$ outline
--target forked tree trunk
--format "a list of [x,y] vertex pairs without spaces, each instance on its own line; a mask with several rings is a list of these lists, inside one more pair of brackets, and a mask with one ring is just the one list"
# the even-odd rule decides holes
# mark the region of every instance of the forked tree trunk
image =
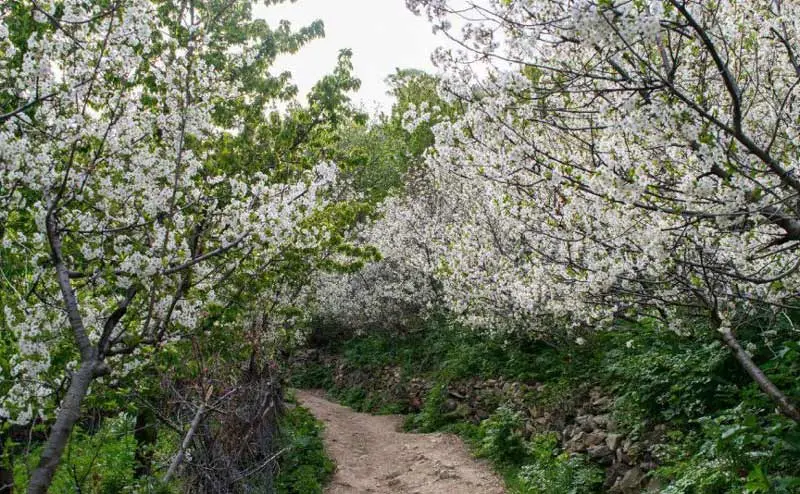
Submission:
[[724,329],[720,331],[724,342],[732,352],[735,358],[748,374],[757,384],[762,391],[774,402],[781,413],[797,422],[800,422],[800,411],[794,406],[786,395],[776,387],[774,383],[766,376],[740,344],[733,333],[730,329]]

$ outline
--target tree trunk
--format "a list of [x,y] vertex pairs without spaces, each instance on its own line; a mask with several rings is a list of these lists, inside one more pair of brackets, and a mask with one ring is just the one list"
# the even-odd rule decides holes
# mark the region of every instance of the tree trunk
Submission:
[[736,359],[752,379],[756,382],[759,387],[777,406],[781,413],[797,422],[800,422],[800,411],[791,403],[786,395],[780,391],[755,363],[752,359],[742,347],[730,329],[721,330],[722,339],[725,343],[732,351]]
[[59,464],[61,456],[69,440],[73,427],[80,417],[81,405],[96,374],[97,363],[94,359],[82,363],[78,370],[74,373],[66,395],[62,402],[54,424],[51,429],[38,465],[32,473],[30,483],[28,487],[28,494],[46,494]]
[[157,441],[158,433],[155,414],[148,406],[140,409],[137,414],[134,433],[134,438],[136,442],[135,459],[136,464],[134,472],[135,478],[142,478],[151,475],[152,471],[152,461],[155,445]]

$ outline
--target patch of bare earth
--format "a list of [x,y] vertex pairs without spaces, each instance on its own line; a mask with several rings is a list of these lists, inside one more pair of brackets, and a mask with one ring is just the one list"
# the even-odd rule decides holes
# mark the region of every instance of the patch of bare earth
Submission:
[[331,482],[326,490],[326,494],[359,494],[363,493],[390,494],[504,494],[502,482],[486,463],[473,458],[460,439],[452,434],[416,434],[399,432],[403,417],[395,416],[375,416],[357,412],[324,399],[321,393],[312,391],[298,391],[297,396],[302,405],[310,409],[315,416],[325,424],[325,441],[328,452],[337,464],[337,469]]

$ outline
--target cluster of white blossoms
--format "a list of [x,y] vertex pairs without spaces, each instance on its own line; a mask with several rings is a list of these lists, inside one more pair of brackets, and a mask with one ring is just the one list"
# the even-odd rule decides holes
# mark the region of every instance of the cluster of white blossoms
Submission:
[[[464,114],[435,126],[436,144],[427,160],[424,186],[412,185],[403,198],[386,202],[383,220],[374,225],[367,236],[379,245],[385,260],[367,270],[366,281],[355,275],[339,282],[340,296],[326,295],[330,306],[340,305],[344,315],[361,311],[380,321],[384,300],[405,301],[404,288],[429,284],[445,307],[470,324],[494,330],[517,329],[550,333],[554,327],[599,327],[618,317],[654,317],[679,330],[686,314],[704,314],[726,330],[732,316],[765,307],[792,307],[800,289],[800,138],[800,3],[794,1],[552,0],[491,1],[464,11],[463,2],[409,0],[410,6],[446,28],[448,16],[458,14],[482,26],[466,30],[463,53],[439,52],[446,101],[463,104]],[[478,55],[488,62],[487,74],[478,75],[465,68]],[[432,296],[420,289],[422,306]],[[412,110],[410,120],[425,120]],[[354,296],[354,281],[362,285]]]
[[[18,109],[0,117],[0,228],[4,259],[0,260],[4,274],[12,274],[1,289],[14,289],[13,303],[2,309],[12,345],[10,389],[0,397],[0,419],[26,423],[32,416],[53,409],[52,394],[77,362],[72,336],[62,296],[65,282],[54,273],[54,238],[72,285],[89,342],[110,362],[125,361],[111,372],[131,371],[145,355],[128,344],[164,345],[196,325],[212,306],[220,304],[221,284],[243,266],[261,272],[286,249],[313,248],[322,240],[321,233],[307,228],[308,219],[326,206],[327,190],[336,179],[337,167],[329,163],[289,174],[279,171],[253,172],[209,166],[215,160],[213,146],[197,145],[239,130],[219,128],[212,120],[215,102],[236,98],[242,90],[228,74],[205,63],[203,57],[216,47],[207,33],[215,19],[196,16],[193,10],[159,13],[160,3],[149,0],[127,0],[102,6],[80,0],[18,2],[18,9],[30,9],[39,24],[23,48],[11,43],[3,15],[10,15],[0,6],[0,98],[19,102]],[[137,290],[128,318],[109,334],[104,326],[132,286]],[[21,50],[25,59],[17,66],[8,61]],[[236,58],[238,50],[229,50],[226,56]],[[180,36],[175,26],[187,28]]]
[[421,216],[427,220],[431,212],[419,211],[438,207],[418,196],[413,200],[389,197],[380,207],[381,219],[365,227],[358,237],[359,243],[377,248],[383,259],[368,264],[356,273],[319,273],[315,279],[312,311],[323,321],[360,330],[374,328],[395,328],[408,326],[419,316],[437,308],[438,291],[435,273],[438,261],[424,242],[436,232],[427,230],[439,226],[431,221],[415,222]]

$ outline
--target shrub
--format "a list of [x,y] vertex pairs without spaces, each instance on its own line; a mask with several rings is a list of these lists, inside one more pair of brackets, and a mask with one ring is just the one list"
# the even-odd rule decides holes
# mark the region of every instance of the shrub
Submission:
[[321,362],[311,362],[305,362],[303,366],[297,366],[293,368],[290,377],[290,384],[294,387],[304,389],[312,389],[319,388],[329,390],[334,386],[332,370]]
[[532,463],[522,466],[518,475],[519,487],[523,494],[586,494],[598,491],[604,480],[604,471],[598,467],[589,465],[582,456],[570,456],[566,453],[559,453],[557,446],[559,442],[553,433],[536,435],[531,442],[529,451],[533,459]]
[[[615,336],[609,343],[611,347],[602,360],[600,369],[604,374],[603,379],[617,391],[617,420],[624,429],[635,433],[652,422],[686,423],[720,409],[736,404],[736,382],[731,380],[739,377],[728,351],[718,342],[713,340],[700,344],[693,340],[680,339],[674,335],[642,330]],[[622,343],[622,338],[628,338],[627,345]]]
[[528,455],[527,446],[523,437],[523,431],[524,423],[522,415],[505,406],[499,406],[492,415],[481,423],[479,429],[480,439],[478,451],[479,455],[501,464],[517,465],[524,462]]

